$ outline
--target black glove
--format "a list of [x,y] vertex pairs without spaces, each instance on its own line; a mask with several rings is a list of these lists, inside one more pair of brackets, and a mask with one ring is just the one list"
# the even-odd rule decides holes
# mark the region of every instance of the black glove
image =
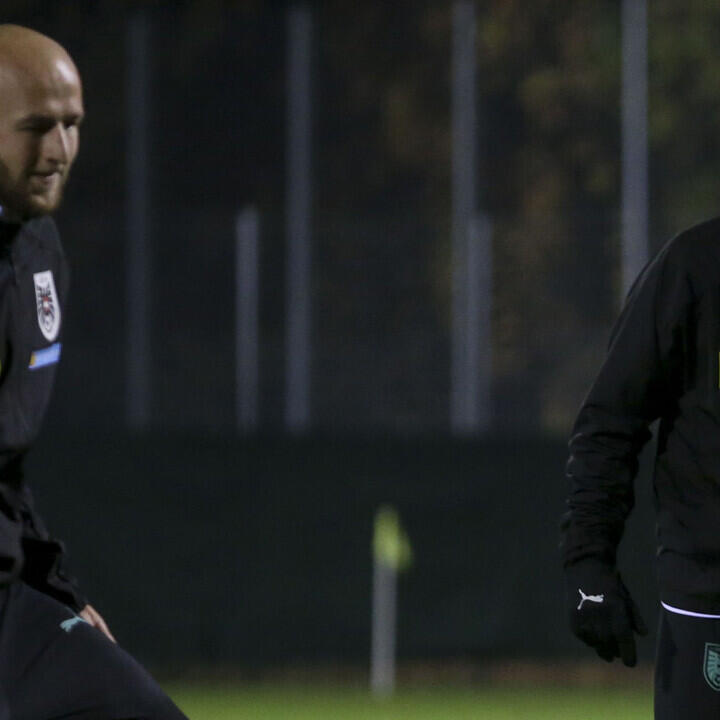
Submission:
[[641,617],[637,606],[632,599],[619,574],[614,568],[596,560],[584,560],[566,568],[565,572],[567,605],[572,632],[581,640],[595,649],[599,656],[609,662],[618,656],[628,668],[634,666],[637,659],[634,633],[644,636],[648,631]]

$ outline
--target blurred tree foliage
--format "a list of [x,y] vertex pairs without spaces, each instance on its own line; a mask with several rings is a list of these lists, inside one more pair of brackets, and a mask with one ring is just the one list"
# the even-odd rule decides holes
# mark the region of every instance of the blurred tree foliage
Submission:
[[650,130],[652,171],[651,182],[651,202],[657,237],[662,237],[718,212],[720,193],[720,133],[718,129],[720,112],[720,6],[696,0],[679,5],[668,0],[651,3],[650,28]]
[[[479,0],[476,4],[480,155],[478,205],[493,221],[495,265],[494,354],[499,417],[508,424],[535,425],[565,431],[597,364],[619,301],[620,110],[620,2],[557,3],[550,0]],[[403,276],[403,268],[412,268],[417,289],[431,287],[432,302],[395,302],[393,322],[381,322],[382,305],[375,308],[378,329],[424,325],[447,344],[450,318],[450,110],[451,2],[423,0],[358,3],[330,0],[315,4],[315,135],[314,140],[315,222],[325,259],[331,267],[361,268],[373,243],[351,242],[339,226],[366,228],[357,237],[382,236],[385,258],[411,296],[413,279]],[[284,197],[285,21],[282,5],[269,0],[154,2],[3,0],[2,13],[7,20],[23,21],[60,38],[82,59],[90,108],[85,141],[93,151],[83,158],[87,178],[105,178],[109,194],[122,194],[122,162],[123,28],[126,15],[142,4],[151,8],[155,19],[153,69],[157,104],[153,132],[163,140],[154,160],[158,203],[200,203],[229,215],[240,200],[257,203],[271,222],[281,226]],[[653,249],[682,227],[715,213],[720,192],[720,7],[701,0],[656,0],[649,4],[650,63],[651,243]],[[357,298],[347,291],[349,279],[340,272],[322,278],[322,291],[338,329],[358,318]],[[422,264],[405,262],[410,253],[423,256]],[[393,273],[383,273],[377,283],[393,283]]]
[[[607,326],[613,305],[612,265],[616,257],[619,149],[619,34],[617,5],[602,2],[560,3],[537,0],[532,3],[501,0],[477,3],[477,30],[480,139],[478,207],[490,213],[494,226],[495,279],[494,360],[501,423],[565,425],[579,399],[572,391],[587,378],[566,382],[579,361],[573,347],[583,347],[597,325]],[[447,327],[450,315],[450,109],[451,3],[376,3],[348,19],[346,3],[327,5],[321,17],[328,37],[319,73],[330,75],[340,89],[320,111],[336,125],[336,133],[321,132],[321,193],[332,208],[419,213],[435,231],[437,240],[428,259],[435,286],[440,323]],[[398,267],[407,248],[398,243]]]
[[[481,152],[479,206],[493,218],[495,263],[494,358],[499,403],[511,408],[510,424],[540,421],[547,428],[565,430],[601,357],[606,336],[619,304],[620,107],[620,19],[618,2],[557,3],[550,0],[488,0],[476,3]],[[450,29],[451,3],[402,3],[374,4],[349,16],[346,3],[329,4],[320,16],[328,35],[322,72],[332,74],[341,90],[334,95],[335,103],[322,107],[339,130],[321,151],[322,177],[332,179],[322,191],[331,206],[357,210],[392,206],[419,212],[436,231],[442,253],[429,255],[445,324],[449,316]],[[649,115],[651,166],[651,250],[681,228],[716,213],[720,191],[718,113],[720,100],[720,7],[699,0],[681,5],[667,0],[649,3]]]

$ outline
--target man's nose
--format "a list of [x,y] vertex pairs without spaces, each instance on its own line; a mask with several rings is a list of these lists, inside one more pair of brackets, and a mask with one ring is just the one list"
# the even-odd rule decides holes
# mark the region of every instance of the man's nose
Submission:
[[67,131],[62,123],[56,123],[54,127],[45,134],[43,146],[43,153],[44,159],[58,165],[66,165],[69,159],[69,140]]

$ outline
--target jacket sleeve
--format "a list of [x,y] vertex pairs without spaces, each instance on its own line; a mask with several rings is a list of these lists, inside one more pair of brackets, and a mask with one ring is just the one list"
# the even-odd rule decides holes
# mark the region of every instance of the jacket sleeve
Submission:
[[[80,591],[76,581],[64,568],[65,552],[64,543],[50,536],[41,517],[36,510],[30,489],[22,482],[20,486],[18,514],[21,522],[21,535],[20,540],[24,561],[20,577],[23,581],[35,589],[52,597],[78,612],[87,604],[87,600]],[[18,457],[16,473],[22,473],[20,464],[22,460]]]
[[638,466],[638,454],[650,437],[649,424],[668,410],[677,399],[679,379],[682,371],[682,351],[692,300],[692,291],[682,255],[674,241],[667,245],[643,271],[629,293],[625,306],[613,330],[606,359],[578,415],[569,444],[570,453],[567,468],[571,488],[561,526],[563,564],[567,566],[585,558],[593,558],[614,566],[625,522],[634,504],[634,480]]

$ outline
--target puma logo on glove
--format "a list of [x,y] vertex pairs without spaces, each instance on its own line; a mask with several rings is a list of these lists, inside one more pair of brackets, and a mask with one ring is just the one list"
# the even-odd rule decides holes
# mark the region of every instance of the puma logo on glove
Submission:
[[[637,661],[635,634],[647,635],[647,629],[636,606],[615,567],[593,558],[588,558],[565,567],[565,597],[569,623],[573,633],[582,641],[594,649],[600,657],[609,662],[618,656],[626,666],[633,667]],[[592,588],[593,594],[585,592],[582,588]]]
[[577,607],[577,611],[581,609],[584,602],[587,601],[597,603],[604,603],[604,594],[592,595],[587,595],[581,590],[583,589],[578,588],[578,591],[581,597],[580,603]]

